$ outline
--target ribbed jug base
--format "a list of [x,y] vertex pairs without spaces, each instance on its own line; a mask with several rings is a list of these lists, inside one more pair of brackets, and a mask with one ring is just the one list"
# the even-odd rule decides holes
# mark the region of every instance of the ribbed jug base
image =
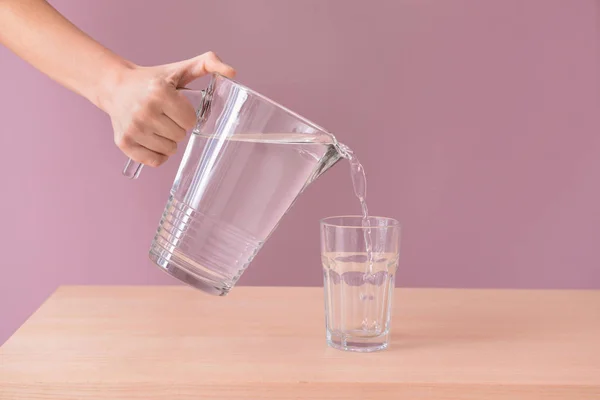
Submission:
[[249,234],[230,223],[192,208],[183,202],[178,200],[174,196],[170,196],[164,211],[158,228],[150,248],[149,257],[154,263],[170,275],[183,282],[206,293],[222,296],[227,294],[235,284],[261,247],[262,243]]
[[168,260],[151,251],[150,251],[149,256],[150,260],[162,270],[178,280],[196,289],[198,289],[208,294],[218,296],[224,296],[228,294],[231,288],[220,284],[219,282],[213,282],[203,277],[199,277],[192,273],[187,271],[172,260]]

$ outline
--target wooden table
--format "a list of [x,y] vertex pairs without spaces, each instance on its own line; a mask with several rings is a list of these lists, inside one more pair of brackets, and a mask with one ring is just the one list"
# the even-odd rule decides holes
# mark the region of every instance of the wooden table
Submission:
[[212,297],[186,287],[61,287],[0,349],[0,400],[23,399],[278,399],[411,399],[493,400],[498,399],[600,399],[600,291],[529,291],[397,289],[393,325],[393,340],[390,349],[379,353],[363,354],[344,352],[326,347],[322,288],[235,288],[226,298]]

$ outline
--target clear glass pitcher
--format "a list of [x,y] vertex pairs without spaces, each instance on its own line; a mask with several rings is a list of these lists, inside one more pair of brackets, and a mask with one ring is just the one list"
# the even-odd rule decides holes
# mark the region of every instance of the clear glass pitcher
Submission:
[[[197,110],[198,121],[189,140],[149,253],[152,261],[174,277],[205,292],[223,296],[229,292],[301,192],[322,173],[340,160],[335,137],[322,128],[260,94],[226,77],[213,75],[208,88],[202,91],[183,90]],[[127,177],[138,177],[142,166],[130,159],[123,172]]]

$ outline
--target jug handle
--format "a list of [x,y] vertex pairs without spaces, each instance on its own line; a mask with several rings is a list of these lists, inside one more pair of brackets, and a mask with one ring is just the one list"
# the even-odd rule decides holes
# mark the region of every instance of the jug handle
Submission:
[[[205,90],[193,90],[185,88],[181,88],[180,91],[185,94],[188,99],[196,109],[196,113],[197,121],[199,121],[201,116],[204,112],[205,104]],[[137,179],[142,171],[144,165],[129,158],[122,172],[124,176],[130,179]]]

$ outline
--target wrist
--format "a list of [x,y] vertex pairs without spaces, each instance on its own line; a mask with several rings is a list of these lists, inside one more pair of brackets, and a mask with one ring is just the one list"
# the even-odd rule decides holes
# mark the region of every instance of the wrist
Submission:
[[111,59],[107,66],[102,68],[103,72],[97,85],[94,96],[91,100],[95,105],[106,113],[110,114],[114,104],[114,97],[118,89],[126,80],[128,75],[138,67],[136,65],[122,58]]

